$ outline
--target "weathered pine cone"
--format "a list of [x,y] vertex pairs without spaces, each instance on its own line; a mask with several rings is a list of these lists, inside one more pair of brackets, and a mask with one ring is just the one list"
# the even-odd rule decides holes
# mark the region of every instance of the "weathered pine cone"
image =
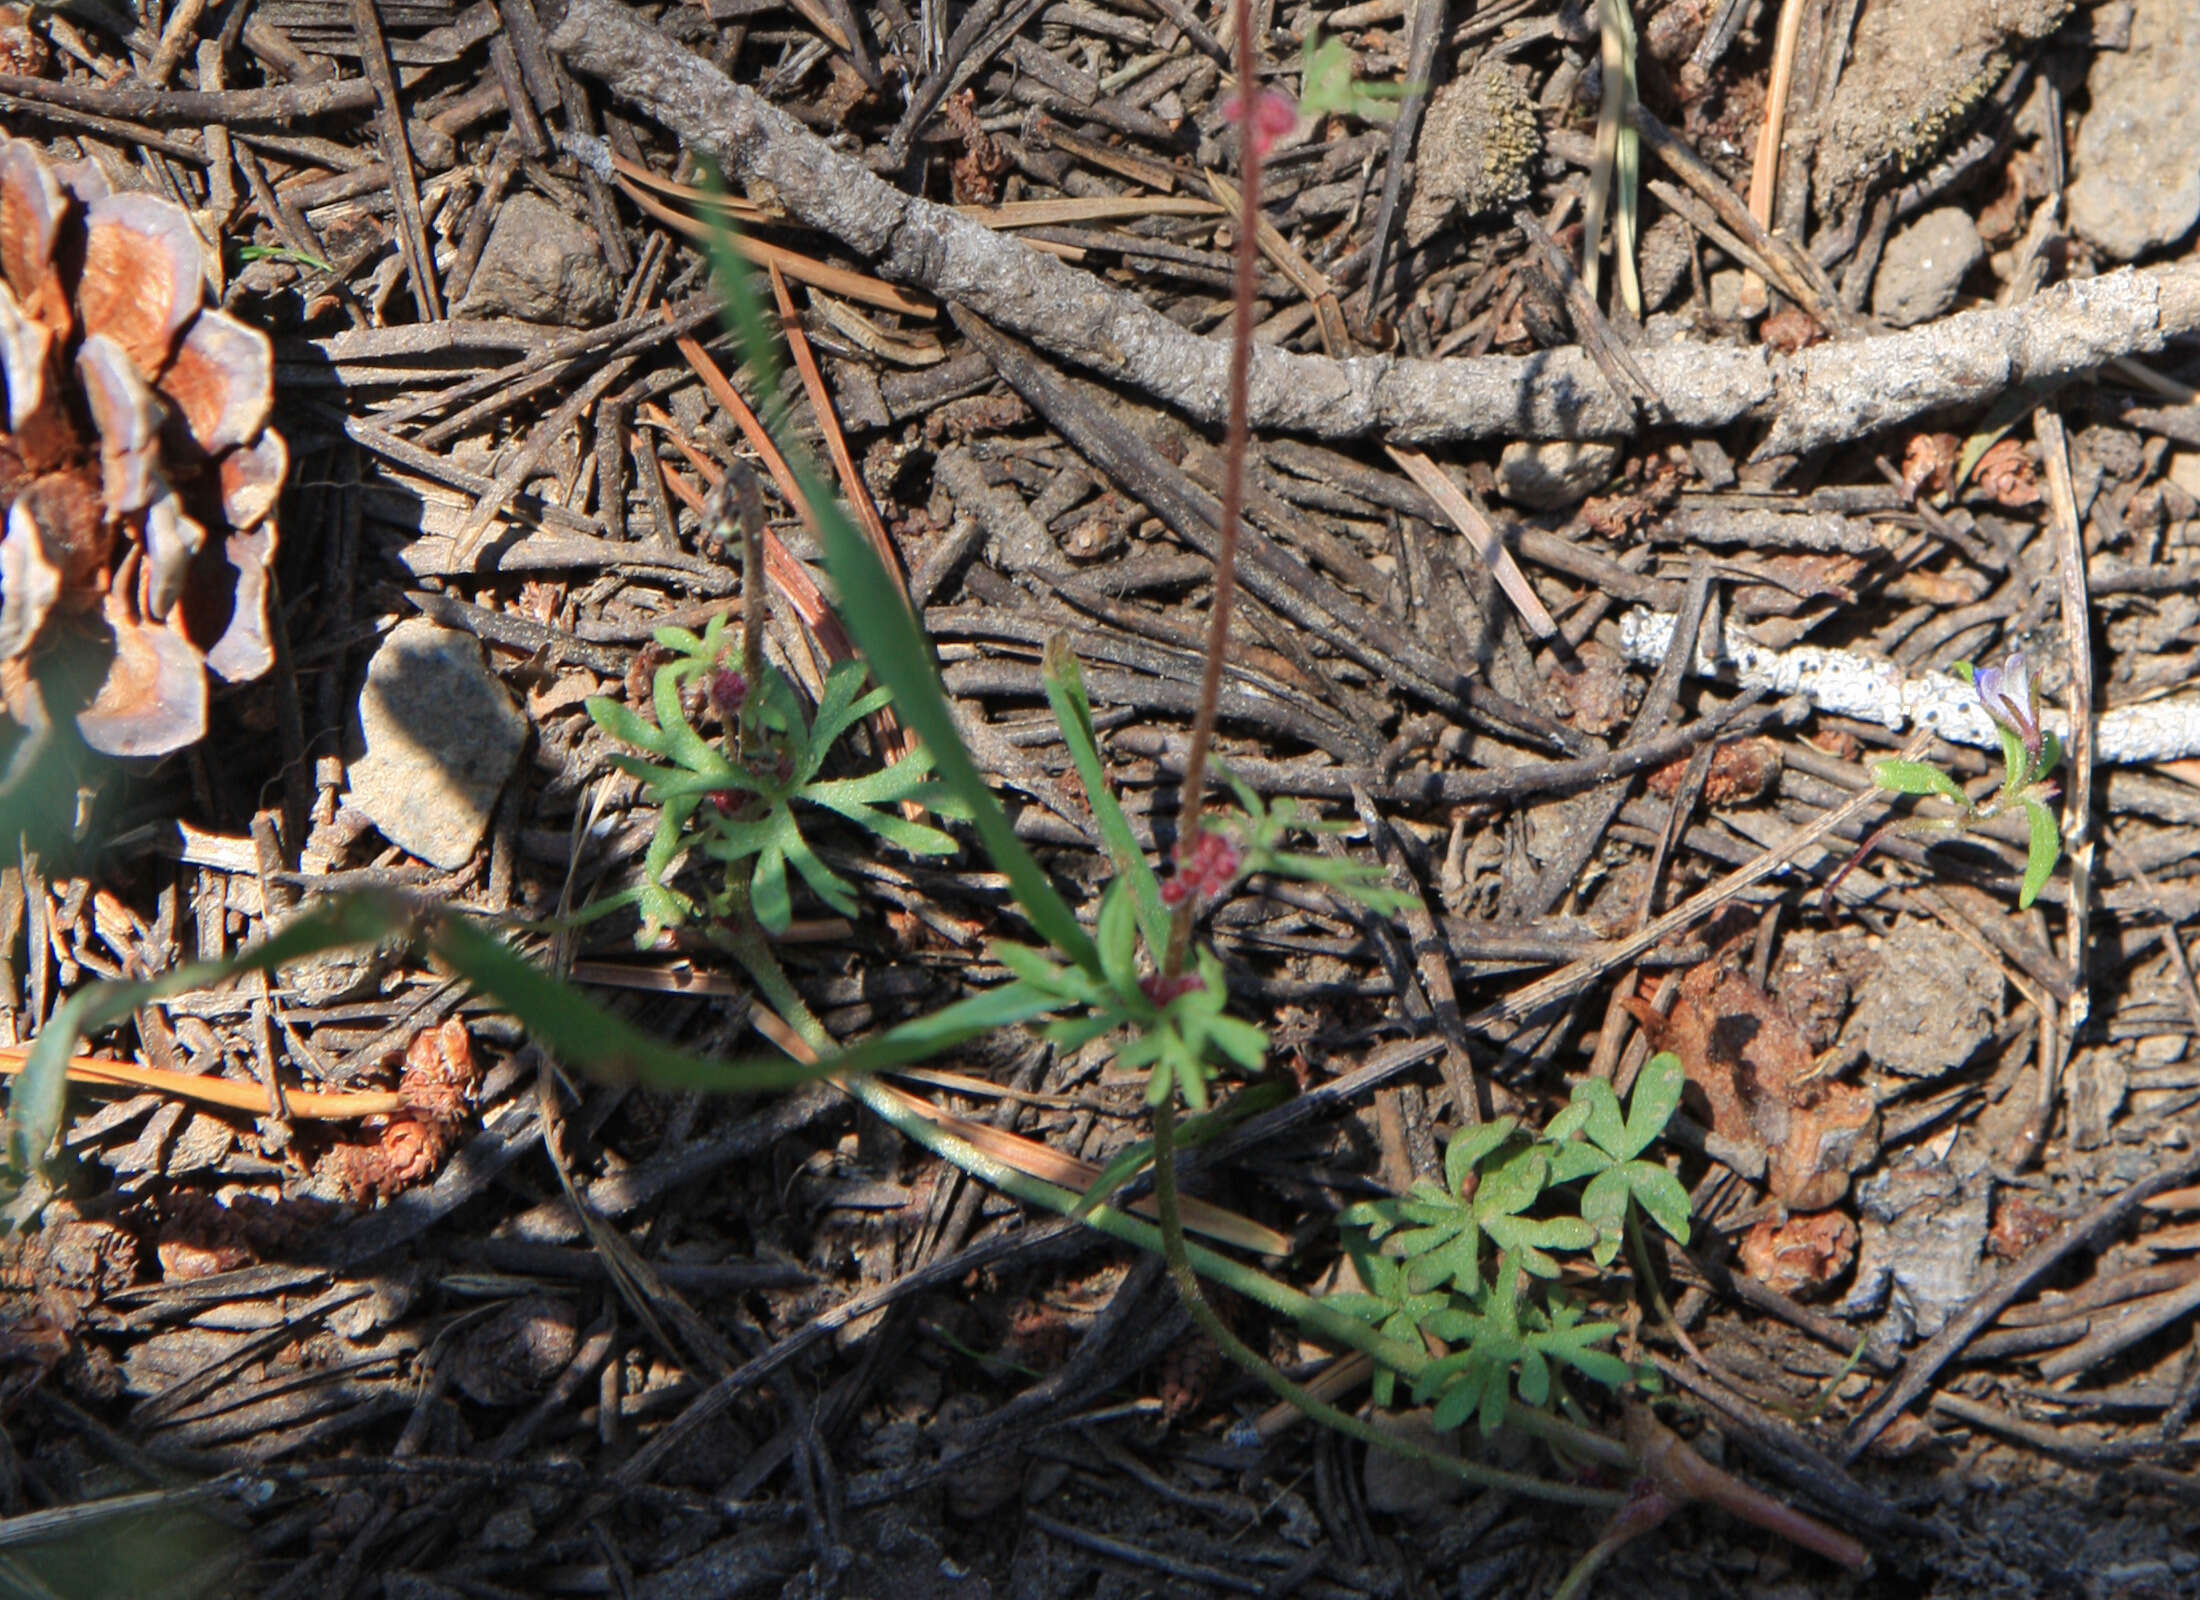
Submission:
[[274,660],[269,614],[270,569],[277,542],[275,507],[289,459],[282,436],[266,425],[272,403],[273,351],[268,337],[207,304],[203,245],[180,207],[149,194],[115,194],[89,162],[54,166],[29,142],[0,137],[0,372],[7,388],[6,429],[0,433],[0,689],[14,718],[35,736],[48,727],[44,663],[84,655],[95,663],[82,681],[99,685],[75,718],[87,744],[112,756],[159,756],[204,736],[209,696],[207,668],[234,683],[264,675]]

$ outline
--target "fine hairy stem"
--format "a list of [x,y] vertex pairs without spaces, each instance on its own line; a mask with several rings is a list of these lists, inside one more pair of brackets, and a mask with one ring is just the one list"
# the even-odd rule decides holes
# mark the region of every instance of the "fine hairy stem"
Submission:
[[763,638],[767,622],[769,586],[766,576],[763,540],[766,527],[761,491],[754,470],[738,459],[729,466],[721,488],[731,499],[743,536],[743,617],[742,670],[752,694],[760,687],[763,664]]
[[[1241,163],[1239,224],[1234,246],[1232,331],[1222,493],[1214,582],[1200,691],[1180,789],[1179,842],[1187,846],[1199,832],[1206,772],[1217,714],[1236,584],[1235,566],[1244,498],[1244,482],[1249,430],[1249,394],[1263,140],[1257,124],[1258,60],[1250,0],[1233,0]],[[1189,901],[1174,920],[1163,972],[1172,979],[1182,971],[1193,919]]]

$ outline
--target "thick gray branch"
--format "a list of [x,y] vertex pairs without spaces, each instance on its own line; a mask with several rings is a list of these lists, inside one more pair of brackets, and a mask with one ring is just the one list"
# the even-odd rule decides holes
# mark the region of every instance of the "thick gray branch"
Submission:
[[[1095,277],[939,205],[905,195],[611,0],[573,0],[551,41],[574,69],[595,78],[747,184],[767,184],[791,214],[872,260],[880,275],[960,303],[1058,357],[1144,390],[1206,423],[1222,421],[1227,347],[1192,334]],[[1938,407],[1987,400],[2014,385],[2073,374],[2200,329],[2200,266],[2118,274],[2061,286],[2012,309],[1971,312],[1899,334],[1818,345],[1788,358],[1761,349],[1679,342],[1641,351],[1641,361],[1679,427],[1708,430],[1747,418],[1774,421],[1766,450],[1786,453],[1860,436]],[[1330,438],[1375,435],[1403,443],[1491,437],[1586,437],[1630,432],[1632,413],[1578,348],[1526,356],[1410,360],[1378,356],[1339,360],[1260,348],[1253,367],[1252,422]]]

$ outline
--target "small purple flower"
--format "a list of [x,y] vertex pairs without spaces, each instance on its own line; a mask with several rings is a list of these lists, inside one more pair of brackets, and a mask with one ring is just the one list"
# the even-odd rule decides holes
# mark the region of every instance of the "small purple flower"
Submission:
[[2001,668],[1981,667],[1974,671],[1973,683],[1977,698],[1989,717],[2018,734],[2028,755],[2037,759],[2043,747],[2043,735],[2039,723],[2037,695],[2029,676],[2029,665],[2021,650],[2012,649]]

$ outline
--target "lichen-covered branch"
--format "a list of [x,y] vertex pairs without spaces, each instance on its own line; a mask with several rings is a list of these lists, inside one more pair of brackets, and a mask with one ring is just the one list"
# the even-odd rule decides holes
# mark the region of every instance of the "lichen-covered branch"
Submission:
[[[1886,658],[1806,645],[1780,651],[1754,642],[1740,625],[1728,621],[1720,653],[1713,655],[1700,642],[1695,671],[1783,695],[1803,695],[1819,710],[1872,722],[1899,731],[1914,722],[1953,742],[1994,749],[1998,739],[1973,687],[1946,673],[1930,672],[1909,676]],[[2095,758],[2109,764],[2176,760],[2200,755],[2200,695],[2183,695],[2106,711],[2097,720]],[[1669,653],[1675,618],[1671,615],[1637,608],[1623,617],[1620,630],[1623,653],[1639,664],[1661,663]],[[2049,713],[2042,723],[2067,740],[2067,721]]]
[[[692,147],[709,151],[746,187],[770,189],[791,215],[870,259],[881,276],[958,302],[1062,359],[1143,390],[1204,422],[1220,423],[1225,410],[1228,345],[1191,334],[1128,294],[948,208],[904,194],[639,18],[616,0],[573,0],[551,41],[575,70],[595,78]],[[1821,344],[1784,358],[1762,349],[1677,341],[1638,352],[1676,427],[1703,430],[1753,418],[1773,424],[1764,450],[1789,453],[1859,436],[1941,407],[1985,401],[2013,386],[2066,376],[2200,330],[2200,267],[2186,266],[2067,283],[2017,307],[1971,312],[1898,334]],[[1254,356],[1252,424],[1330,438],[1379,436],[1398,443],[1500,437],[1573,438],[1630,433],[1633,411],[1578,348],[1521,357],[1330,359],[1262,348]]]

